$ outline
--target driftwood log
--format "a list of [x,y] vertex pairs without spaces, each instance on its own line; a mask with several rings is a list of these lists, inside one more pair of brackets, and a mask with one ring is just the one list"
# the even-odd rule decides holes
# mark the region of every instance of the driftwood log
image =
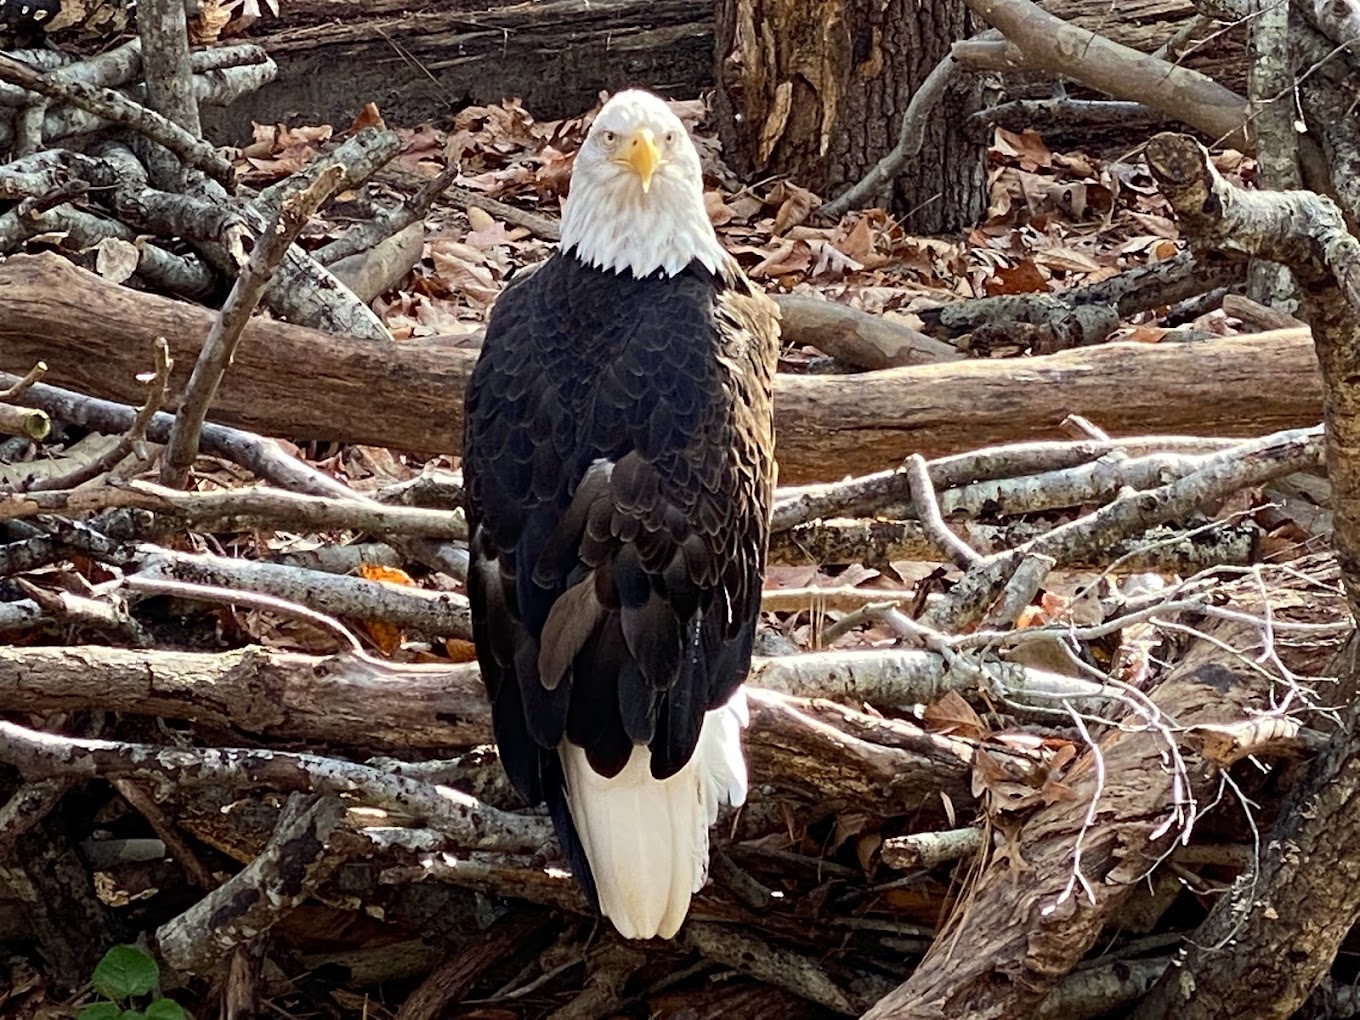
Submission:
[[[1019,361],[979,360],[894,369],[857,375],[852,386],[838,376],[779,376],[777,407],[782,484],[825,481],[898,463],[913,452],[936,456],[1003,442],[1060,436],[1063,419],[1075,412],[1117,436],[1165,432],[1242,436],[1317,423],[1321,410],[1321,392],[1311,340],[1304,329],[1192,344],[1112,344]],[[213,420],[295,439],[327,439],[427,452],[455,451],[460,444],[461,396],[476,354],[462,337],[383,342],[327,334],[258,318],[250,323],[213,407]],[[55,256],[13,257],[0,264],[0,370],[24,373],[39,359],[49,363],[48,382],[135,404],[144,396],[136,375],[151,368],[153,340],[166,336],[178,368],[169,391],[178,392],[215,315],[209,310],[116,286]]]

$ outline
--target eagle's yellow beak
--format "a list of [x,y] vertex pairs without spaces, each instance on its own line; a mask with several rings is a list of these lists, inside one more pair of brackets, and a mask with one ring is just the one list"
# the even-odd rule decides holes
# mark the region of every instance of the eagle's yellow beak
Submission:
[[627,139],[624,154],[625,162],[640,178],[644,194],[649,191],[653,174],[662,162],[662,152],[657,144],[653,131],[648,128],[640,128]]

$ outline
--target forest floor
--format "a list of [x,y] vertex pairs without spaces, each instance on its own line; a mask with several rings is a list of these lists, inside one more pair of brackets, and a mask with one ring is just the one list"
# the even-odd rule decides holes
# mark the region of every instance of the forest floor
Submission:
[[[871,1002],[901,977],[873,955],[919,955],[967,877],[940,866],[894,870],[883,855],[926,818],[939,828],[956,820],[948,795],[886,819],[850,798],[809,815],[767,799],[724,860],[722,881],[748,914],[773,895],[799,904],[765,930],[812,949],[798,963],[763,954],[758,978],[798,993],[796,998],[746,981],[734,961],[744,949],[689,942],[701,954],[635,958],[570,913],[560,925],[479,900],[502,938],[495,960],[474,961],[461,1004],[437,1015],[479,1020],[601,1015],[683,1017],[828,1016]],[[708,211],[724,242],[753,278],[776,294],[813,293],[918,330],[927,324],[921,312],[964,298],[1061,292],[1178,256],[1184,248],[1170,208],[1135,150],[1118,159],[1049,151],[1039,135],[996,130],[989,156],[990,207],[985,221],[963,238],[911,237],[883,210],[850,213],[834,224],[818,219],[819,198],[785,180],[740,186],[724,168],[701,102],[673,104],[695,131],[705,161]],[[401,154],[361,191],[342,196],[302,234],[304,247],[317,249],[385,203],[401,201],[455,160],[462,169],[455,185],[510,207],[500,214],[460,201],[435,202],[415,267],[372,305],[396,339],[476,334],[513,274],[546,258],[553,242],[534,226],[555,219],[589,116],[542,123],[514,102],[459,111],[448,126],[394,126],[405,143]],[[275,924],[270,960],[259,979],[263,1016],[416,1018],[411,995],[432,970],[447,973],[462,957],[421,940],[418,917],[439,908],[330,887],[327,900],[301,906]],[[903,640],[902,621],[881,608],[896,601],[919,608],[963,573],[938,559],[886,555],[870,566],[780,561],[767,572],[766,651],[893,650]],[[1064,770],[1084,746],[1082,722],[1050,726],[994,716],[956,694],[943,696],[914,717],[935,740],[968,739],[996,753],[978,755],[960,798],[990,796],[1018,810],[1064,798]],[[262,603],[189,608],[171,594],[141,614],[142,636],[158,646],[217,653],[252,647],[325,656],[346,650],[332,629]],[[1252,483],[1213,503],[1196,527],[1254,522],[1256,564],[1291,563],[1326,547],[1320,488],[1278,492]],[[97,871],[97,895],[131,941],[163,925],[197,898],[175,861],[126,858]],[[312,442],[288,444],[312,468],[366,495],[382,496],[459,465],[453,455],[421,456],[374,446]],[[164,543],[175,552],[295,563],[361,537],[362,529],[186,527]],[[382,121],[372,108],[348,126],[258,127],[255,142],[231,155],[244,183],[260,189],[295,172],[346,134]],[[56,992],[34,952],[0,922],[0,1016],[17,1020],[74,1016],[91,995]],[[213,790],[198,806],[173,797],[161,810],[188,832],[189,852],[212,884],[252,858],[273,822],[252,825],[240,844],[223,835],[210,816],[245,807]],[[1219,302],[1158,307],[1128,318],[1111,339],[1173,344],[1258,330]],[[1058,567],[1016,626],[1089,625],[1107,619],[1105,570]],[[94,818],[92,842],[171,842],[155,809],[93,783],[62,809]],[[474,656],[465,638],[433,639],[418,628],[350,617],[370,653],[404,663],[468,663]],[[218,746],[241,731],[127,719],[106,725],[82,710],[59,718],[120,740]],[[1318,559],[1302,568],[1322,596],[1297,598],[1279,611],[1282,625],[1333,627],[1339,617],[1334,570]],[[455,577],[378,557],[357,567],[365,578],[438,591],[457,590]],[[1143,927],[1144,953],[1162,949],[1204,913],[1197,887],[1182,898],[1170,922]],[[247,471],[223,458],[204,456],[194,465],[195,492],[230,491],[249,481]],[[90,633],[77,619],[5,634],[15,648],[82,643]],[[810,345],[785,345],[780,371],[814,375],[847,367]],[[53,572],[76,570],[92,591],[117,575],[93,558],[77,557],[27,579],[60,589]],[[1129,649],[1123,627],[1082,639],[1088,665],[1109,666]],[[201,1018],[213,1014],[222,985],[199,982],[166,992]],[[1255,164],[1238,152],[1216,152],[1213,165],[1232,182],[1251,185]],[[1039,513],[1045,530],[1080,519],[1099,499],[1050,506]],[[1021,781],[1005,767],[1009,752],[1043,757],[1043,774]],[[778,592],[835,591],[836,608],[779,603]],[[972,359],[1033,354],[1021,340],[965,349]],[[1123,590],[1123,598],[1180,582],[1149,569]],[[1061,657],[1037,651],[1011,659],[1029,668],[1059,670]],[[325,741],[259,739],[257,746],[322,748]],[[893,724],[868,705],[852,725]],[[1239,823],[1221,823],[1216,831],[1225,840],[1245,840]],[[809,990],[834,977],[847,999]],[[822,913],[832,919],[815,939],[803,930]],[[0,580],[6,601],[34,594]],[[721,921],[731,909],[715,902],[703,916]],[[1325,641],[1306,656],[1320,671]],[[803,976],[780,980],[773,971],[784,965]],[[498,804],[494,783],[478,795]],[[612,980],[617,990],[586,1000]]]

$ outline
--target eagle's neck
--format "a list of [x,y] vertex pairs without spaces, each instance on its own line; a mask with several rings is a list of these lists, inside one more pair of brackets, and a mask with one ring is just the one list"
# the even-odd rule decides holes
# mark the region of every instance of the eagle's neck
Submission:
[[705,210],[701,191],[684,183],[658,177],[649,194],[642,194],[635,181],[626,178],[601,182],[574,181],[563,210],[560,246],[587,264],[606,271],[628,274],[640,279],[659,271],[673,277],[696,260],[716,275],[726,256]]

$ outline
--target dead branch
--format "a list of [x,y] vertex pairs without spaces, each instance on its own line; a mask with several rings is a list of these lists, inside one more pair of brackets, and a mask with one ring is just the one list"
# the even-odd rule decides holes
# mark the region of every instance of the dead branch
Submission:
[[773,946],[734,927],[691,921],[684,929],[685,942],[709,958],[739,971],[752,974],[767,984],[792,991],[801,997],[820,1004],[840,1015],[858,1015],[869,1003],[851,995],[837,984],[818,962],[804,954]]
[[[184,5],[173,0],[148,0],[138,11],[137,26],[142,48],[142,60],[148,107],[183,128],[192,136],[202,136],[187,31],[187,19]],[[152,176],[162,188],[177,188],[182,184],[183,170],[166,154],[156,153],[152,168]]]
[[168,149],[188,165],[203,171],[230,192],[235,188],[235,172],[212,146],[170,120],[110,89],[94,87],[79,81],[60,81],[0,53],[0,80],[57,101],[64,102],[111,122],[120,124],[140,133]]
[[[1062,471],[1104,458],[1115,460],[1152,455],[1159,452],[1193,454],[1217,451],[1233,445],[1233,440],[1178,436],[1141,436],[1124,440],[1113,440],[1019,443],[999,447],[983,448],[927,462],[928,477],[937,490],[959,489],[969,485]],[[911,498],[910,477],[904,466],[823,486],[778,489],[771,527],[776,533],[821,518],[877,515],[885,507],[908,504]],[[947,500],[966,498],[946,496]]]
[[899,870],[926,869],[932,868],[942,863],[977,854],[984,847],[984,835],[981,829],[972,827],[935,832],[925,832],[887,839],[881,849],[881,860],[885,865]]
[[[955,56],[968,65],[996,67],[999,56],[1002,68],[1036,67],[1057,76],[1079,81],[1116,99],[1134,99],[1242,151],[1252,151],[1248,105],[1242,98],[1203,74],[1133,50],[1063,21],[1026,0],[969,0],[969,6],[979,17],[1005,34],[1007,43],[964,43],[955,45]],[[976,59],[985,51],[991,59]]]
[[161,925],[155,933],[157,947],[165,961],[178,971],[202,976],[216,972],[233,949],[258,937],[299,904],[336,870],[343,860],[328,844],[346,809],[339,797],[305,797],[294,793],[285,806],[269,842],[254,861],[180,915]]
[[924,140],[926,120],[939,104],[954,75],[958,73],[958,64],[951,54],[937,64],[916,89],[899,124],[897,141],[891,150],[876,163],[863,178],[821,208],[821,214],[837,220],[850,209],[862,207],[882,194],[908,163],[918,155]]
[[428,784],[334,758],[243,748],[170,748],[113,741],[81,739],[41,732],[0,720],[0,759],[25,775],[40,778],[131,778],[150,783],[161,791],[212,784],[224,784],[244,789],[312,793],[333,797],[350,797],[444,831],[457,845],[472,849],[495,849],[517,852],[537,850],[553,839],[547,819],[510,814],[485,805],[453,789]]
[[[204,426],[201,439],[206,449],[246,468],[257,476],[291,491],[348,498],[356,495],[348,487],[283,451],[276,441],[241,430],[209,423]],[[130,431],[136,420],[137,410],[131,406],[98,399],[56,387],[40,384],[32,390],[31,400],[60,420],[106,433],[121,433]],[[157,413],[147,425],[147,437],[153,441],[163,443],[168,437],[174,418],[171,414]],[[0,373],[0,383],[17,382],[14,377]]]
[[[116,507],[135,507],[172,517],[178,526],[214,531],[260,528],[312,531],[356,530],[385,535],[406,535],[431,538],[466,538],[466,527],[461,510],[439,510],[383,505],[363,500],[357,492],[346,499],[313,495],[263,487],[247,487],[186,492],[136,480],[77,490],[59,489],[46,478],[25,492],[0,497],[0,521],[51,513],[76,514]],[[92,476],[101,472],[85,467],[80,472]]]
[[870,315],[862,311],[809,295],[775,295],[781,314],[781,340],[787,344],[812,346],[830,356],[862,369],[877,370],[895,367],[962,360],[966,357],[952,345],[932,338],[882,316]]
[[[54,475],[34,482],[29,491],[56,490],[72,488],[86,483],[110,471],[131,454],[136,446],[144,440],[149,423],[164,402],[166,387],[173,364],[169,357],[168,348],[163,338],[158,338],[155,346],[155,372],[148,385],[147,397],[127,431],[98,456],[64,474]],[[0,505],[7,503],[12,497],[0,496]],[[0,520],[5,518],[5,510],[0,508]]]
[[191,376],[183,392],[162,460],[161,481],[168,485],[183,489],[199,446],[201,428],[246,325],[281,260],[316,211],[342,183],[346,173],[344,166],[334,164],[297,192],[282,200],[277,213],[257,240],[248,264],[239,276],[201,348]]
[[134,557],[139,576],[197,585],[259,593],[292,602],[327,614],[355,620],[382,620],[429,637],[470,637],[471,631],[466,599],[460,595],[356,577],[314,572],[281,564],[181,553],[149,546],[140,548]]
[[1040,554],[1060,563],[1070,563],[1075,558],[1111,546],[1153,526],[1181,517],[1208,503],[1219,501],[1232,492],[1301,470],[1320,467],[1322,450],[1316,429],[1280,433],[1234,448],[1232,452],[1211,455],[1202,467],[1187,476],[1154,489],[1123,492],[1117,499],[1088,515],[1053,529],[1014,551],[994,554],[972,566],[950,595],[927,609],[920,622],[934,629],[955,632],[982,617],[1004,589],[1024,556]]
[[0,433],[28,438],[33,441],[41,441],[51,433],[51,421],[47,413],[39,409],[0,403]]
[[1039,354],[1103,341],[1122,319],[1152,308],[1172,304],[1246,280],[1247,264],[1243,258],[1187,250],[1170,259],[1139,266],[1097,283],[1071,288],[1055,294],[1019,294],[962,300],[919,312],[924,330],[932,336],[955,337],[983,327],[1013,329],[1016,323],[1042,327],[1044,342],[1051,349],[1035,350]]
[[[1058,424],[1073,411],[1099,421],[1112,435],[1188,429],[1210,435],[1258,435],[1265,430],[1315,424],[1321,407],[1320,386],[1309,339],[1302,333],[1280,333],[1251,338],[1225,338],[1210,344],[1117,344],[1024,360],[1024,381],[1015,380],[1016,365],[1003,359],[902,368],[862,374],[847,388],[841,378],[779,376],[776,415],[783,481],[797,483],[872,471],[917,451],[929,457],[1000,442],[1059,435]],[[390,342],[326,335],[289,324],[256,320],[247,325],[235,364],[219,392],[214,414],[219,421],[279,435],[366,443],[410,450],[456,450],[462,422],[456,395],[463,391],[476,354],[437,338]],[[153,337],[166,336],[179,363],[196,356],[191,338],[207,333],[212,312],[115,286],[49,255],[9,258],[0,269],[0,368],[23,373],[40,357],[52,366],[51,378],[92,394],[125,401],[142,399],[132,380]],[[447,401],[410,400],[412,393],[447,394]],[[73,292],[82,295],[78,314],[70,305]]]
[[[1360,717],[1353,705],[1329,746],[1283,808],[1260,869],[1219,900],[1187,951],[1183,968],[1160,981],[1140,1006],[1137,1016],[1202,1018],[1238,1015],[1249,1005],[1263,1016],[1284,1018],[1294,1012],[1323,976],[1360,911],[1360,895],[1350,880],[1317,862],[1341,860],[1360,820],[1360,805],[1354,775]],[[1336,547],[1352,617],[1360,603],[1360,395],[1355,383],[1360,332],[1360,244],[1348,231],[1336,204],[1311,192],[1245,192],[1222,180],[1199,144],[1186,136],[1159,135],[1148,144],[1148,161],[1186,229],[1199,243],[1245,251],[1283,262],[1301,283],[1305,313],[1313,325],[1326,393],[1327,460],[1332,490]]]
[[[865,1016],[874,1020],[931,1015],[965,1015],[982,1019],[1032,1015],[1042,999],[1098,938],[1105,922],[1164,854],[1188,834],[1201,804],[1214,799],[1219,774],[1186,751],[1177,752],[1168,742],[1167,721],[1179,727],[1236,721],[1268,707],[1270,676],[1259,671],[1252,659],[1267,639],[1259,628],[1244,630],[1242,622],[1224,620],[1204,623],[1196,633],[1203,634],[1143,704],[1130,700],[1113,728],[1064,773],[1063,782],[1071,796],[1043,807],[1025,821],[1013,852],[1028,863],[1025,882],[1016,882],[1005,854],[988,862],[913,975]],[[1090,815],[1096,802],[1102,807],[1097,819]],[[1011,919],[1005,926],[994,923],[998,916]],[[1220,648],[1235,650],[1225,658]]]
[[[1252,562],[1259,530],[1253,523],[1223,521],[1209,529],[1149,528],[1141,537],[1122,539],[1102,546],[1097,539],[1066,552],[1061,564],[1075,568],[1097,567],[1117,572],[1158,572],[1190,574],[1219,565],[1239,565]],[[939,561],[938,547],[917,521],[834,519],[803,525],[771,535],[769,562],[783,565],[859,563],[878,568],[896,561]],[[953,526],[970,547],[985,555],[998,556],[1017,548],[1030,549],[1054,528],[1047,523],[1022,521],[1002,526],[963,521]]]

